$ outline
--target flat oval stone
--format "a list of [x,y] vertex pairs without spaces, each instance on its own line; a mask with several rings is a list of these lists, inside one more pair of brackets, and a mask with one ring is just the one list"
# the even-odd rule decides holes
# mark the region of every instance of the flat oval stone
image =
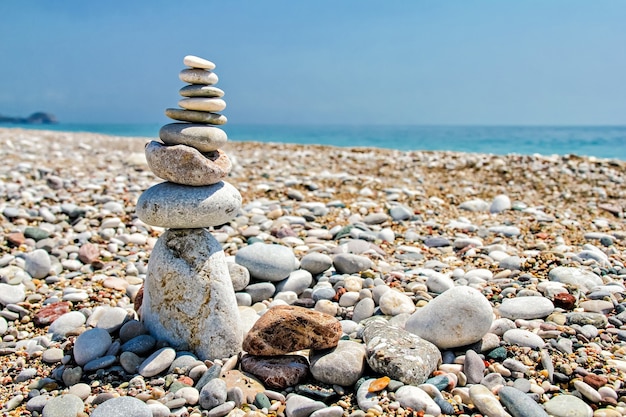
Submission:
[[152,413],[148,405],[138,399],[131,396],[122,396],[120,397],[112,398],[98,405],[91,415],[91,417],[119,417],[123,416],[144,417],[153,417]]
[[165,109],[165,115],[170,118],[176,120],[194,123],[202,123],[216,125],[221,125],[226,124],[227,120],[226,116],[216,113],[171,108]]
[[219,149],[205,154],[190,146],[184,145],[175,145],[167,146],[152,140],[145,148],[146,159],[150,168],[155,175],[170,182],[184,185],[197,186],[212,185],[227,177],[232,167],[231,161],[225,153]]
[[202,228],[224,224],[234,218],[241,205],[242,197],[235,187],[223,181],[216,184],[198,187],[188,186],[166,182],[155,185],[144,192],[137,201],[136,212],[138,216],[145,224],[167,228]]
[[559,266],[549,271],[549,281],[559,282],[577,287],[586,293],[595,287],[603,285],[602,278],[590,271],[585,269],[572,267],[565,267]]
[[112,342],[112,338],[107,330],[99,328],[94,328],[86,331],[79,335],[75,342],[73,351],[75,360],[78,365],[83,365],[105,354]]
[[471,399],[474,404],[483,415],[498,417],[510,417],[491,390],[485,386],[480,384],[475,384],[469,387],[469,394]]
[[505,332],[503,336],[503,340],[513,345],[523,346],[527,347],[536,348],[541,348],[545,346],[545,342],[541,337],[536,334],[526,330],[520,329],[512,329]]
[[296,259],[292,250],[288,247],[276,244],[267,244],[259,242],[239,249],[235,257],[235,262],[247,268],[253,278],[272,282],[281,281],[289,276],[291,272],[295,270]]
[[505,406],[513,417],[548,417],[548,415],[542,407],[526,394],[516,388],[505,386],[498,393],[500,398],[500,402]]
[[65,394],[58,397],[55,397],[49,400],[44,407],[42,413],[42,417],[71,417],[76,416],[83,411],[84,407],[82,399],[75,395],[71,394]]
[[554,311],[554,304],[547,298],[536,296],[528,296],[530,297],[504,298],[499,308],[500,315],[511,320],[522,319],[528,320],[547,317],[549,315]]
[[593,417],[593,409],[578,397],[571,395],[560,395],[552,398],[544,404],[545,410],[551,415],[555,417]]
[[217,75],[210,71],[203,69],[199,69],[194,68],[190,69],[186,69],[182,70],[179,74],[179,79],[184,82],[191,84],[212,85],[216,84],[219,80]]
[[211,70],[215,69],[216,65],[212,62],[208,60],[192,55],[186,55],[183,60],[184,65],[188,66],[192,68],[197,68]]
[[453,348],[467,345],[479,341],[490,330],[493,314],[491,304],[482,293],[470,287],[458,286],[444,292],[432,300],[425,306],[415,311],[406,323],[406,330],[423,338],[433,343],[441,349]]
[[166,145],[174,145],[181,144],[190,146],[202,152],[207,152],[214,151],[223,146],[227,141],[227,135],[222,129],[202,124],[188,123],[173,123],[162,126],[159,132],[159,137]]
[[226,107],[226,103],[223,99],[219,98],[212,98],[194,97],[186,98],[179,100],[178,105],[183,108],[189,110],[211,112],[216,112],[223,111]]
[[214,86],[193,84],[185,86],[179,90],[179,94],[184,97],[214,97],[218,98],[224,96],[224,91]]
[[310,357],[310,370],[315,380],[329,384],[336,384],[342,386],[352,386],[361,378],[365,370],[365,349],[364,345],[356,342],[345,340],[340,340],[336,348],[328,351],[319,351],[311,352]]
[[177,352],[172,348],[166,347],[167,348],[162,348],[152,354],[139,366],[138,373],[145,377],[152,377],[169,368],[169,367],[174,360]]

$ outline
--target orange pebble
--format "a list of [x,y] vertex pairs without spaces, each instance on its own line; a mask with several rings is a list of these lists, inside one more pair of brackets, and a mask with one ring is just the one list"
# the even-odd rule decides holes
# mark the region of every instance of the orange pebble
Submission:
[[390,377],[384,376],[373,381],[368,388],[368,392],[377,392],[382,390],[387,387],[390,381]]

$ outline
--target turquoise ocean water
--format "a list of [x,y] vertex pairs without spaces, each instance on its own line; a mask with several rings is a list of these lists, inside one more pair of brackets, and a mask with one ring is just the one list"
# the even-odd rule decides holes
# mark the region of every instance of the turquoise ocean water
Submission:
[[[403,150],[444,150],[500,154],[572,154],[626,160],[626,126],[558,127],[520,126],[328,126],[272,125],[243,125],[229,124],[223,127],[232,141],[251,141],[308,144],[319,144],[346,147],[373,147]],[[82,131],[122,136],[157,137],[161,124],[67,124],[60,123],[55,125],[0,125],[0,127],[18,127],[30,129],[41,129],[78,132]]]

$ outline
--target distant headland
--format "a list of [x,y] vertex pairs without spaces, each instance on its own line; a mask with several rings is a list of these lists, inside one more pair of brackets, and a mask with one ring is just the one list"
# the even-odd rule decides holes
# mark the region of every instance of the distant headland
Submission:
[[36,112],[27,117],[15,117],[5,116],[0,114],[0,123],[23,124],[54,124],[58,123],[57,119],[53,114],[44,112]]

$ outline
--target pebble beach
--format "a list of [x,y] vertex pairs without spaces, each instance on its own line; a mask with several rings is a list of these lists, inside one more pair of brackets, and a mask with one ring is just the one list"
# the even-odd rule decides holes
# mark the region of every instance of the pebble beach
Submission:
[[[341,339],[333,350],[305,349],[275,358],[242,354],[209,361],[152,337],[142,324],[138,306],[151,252],[164,229],[141,222],[135,212],[140,194],[161,181],[149,170],[143,148],[152,139],[0,128],[0,310],[0,410],[6,416],[275,416],[302,417],[455,415],[501,417],[577,416],[626,417],[626,221],[626,161],[574,156],[502,155],[350,148],[231,141],[223,145],[233,164],[227,179],[242,194],[242,207],[231,221],[209,229],[226,254],[242,327],[246,333],[271,309],[294,306],[335,318],[332,323],[321,322],[311,338],[336,325]],[[260,258],[273,259],[277,271],[255,270]]]

